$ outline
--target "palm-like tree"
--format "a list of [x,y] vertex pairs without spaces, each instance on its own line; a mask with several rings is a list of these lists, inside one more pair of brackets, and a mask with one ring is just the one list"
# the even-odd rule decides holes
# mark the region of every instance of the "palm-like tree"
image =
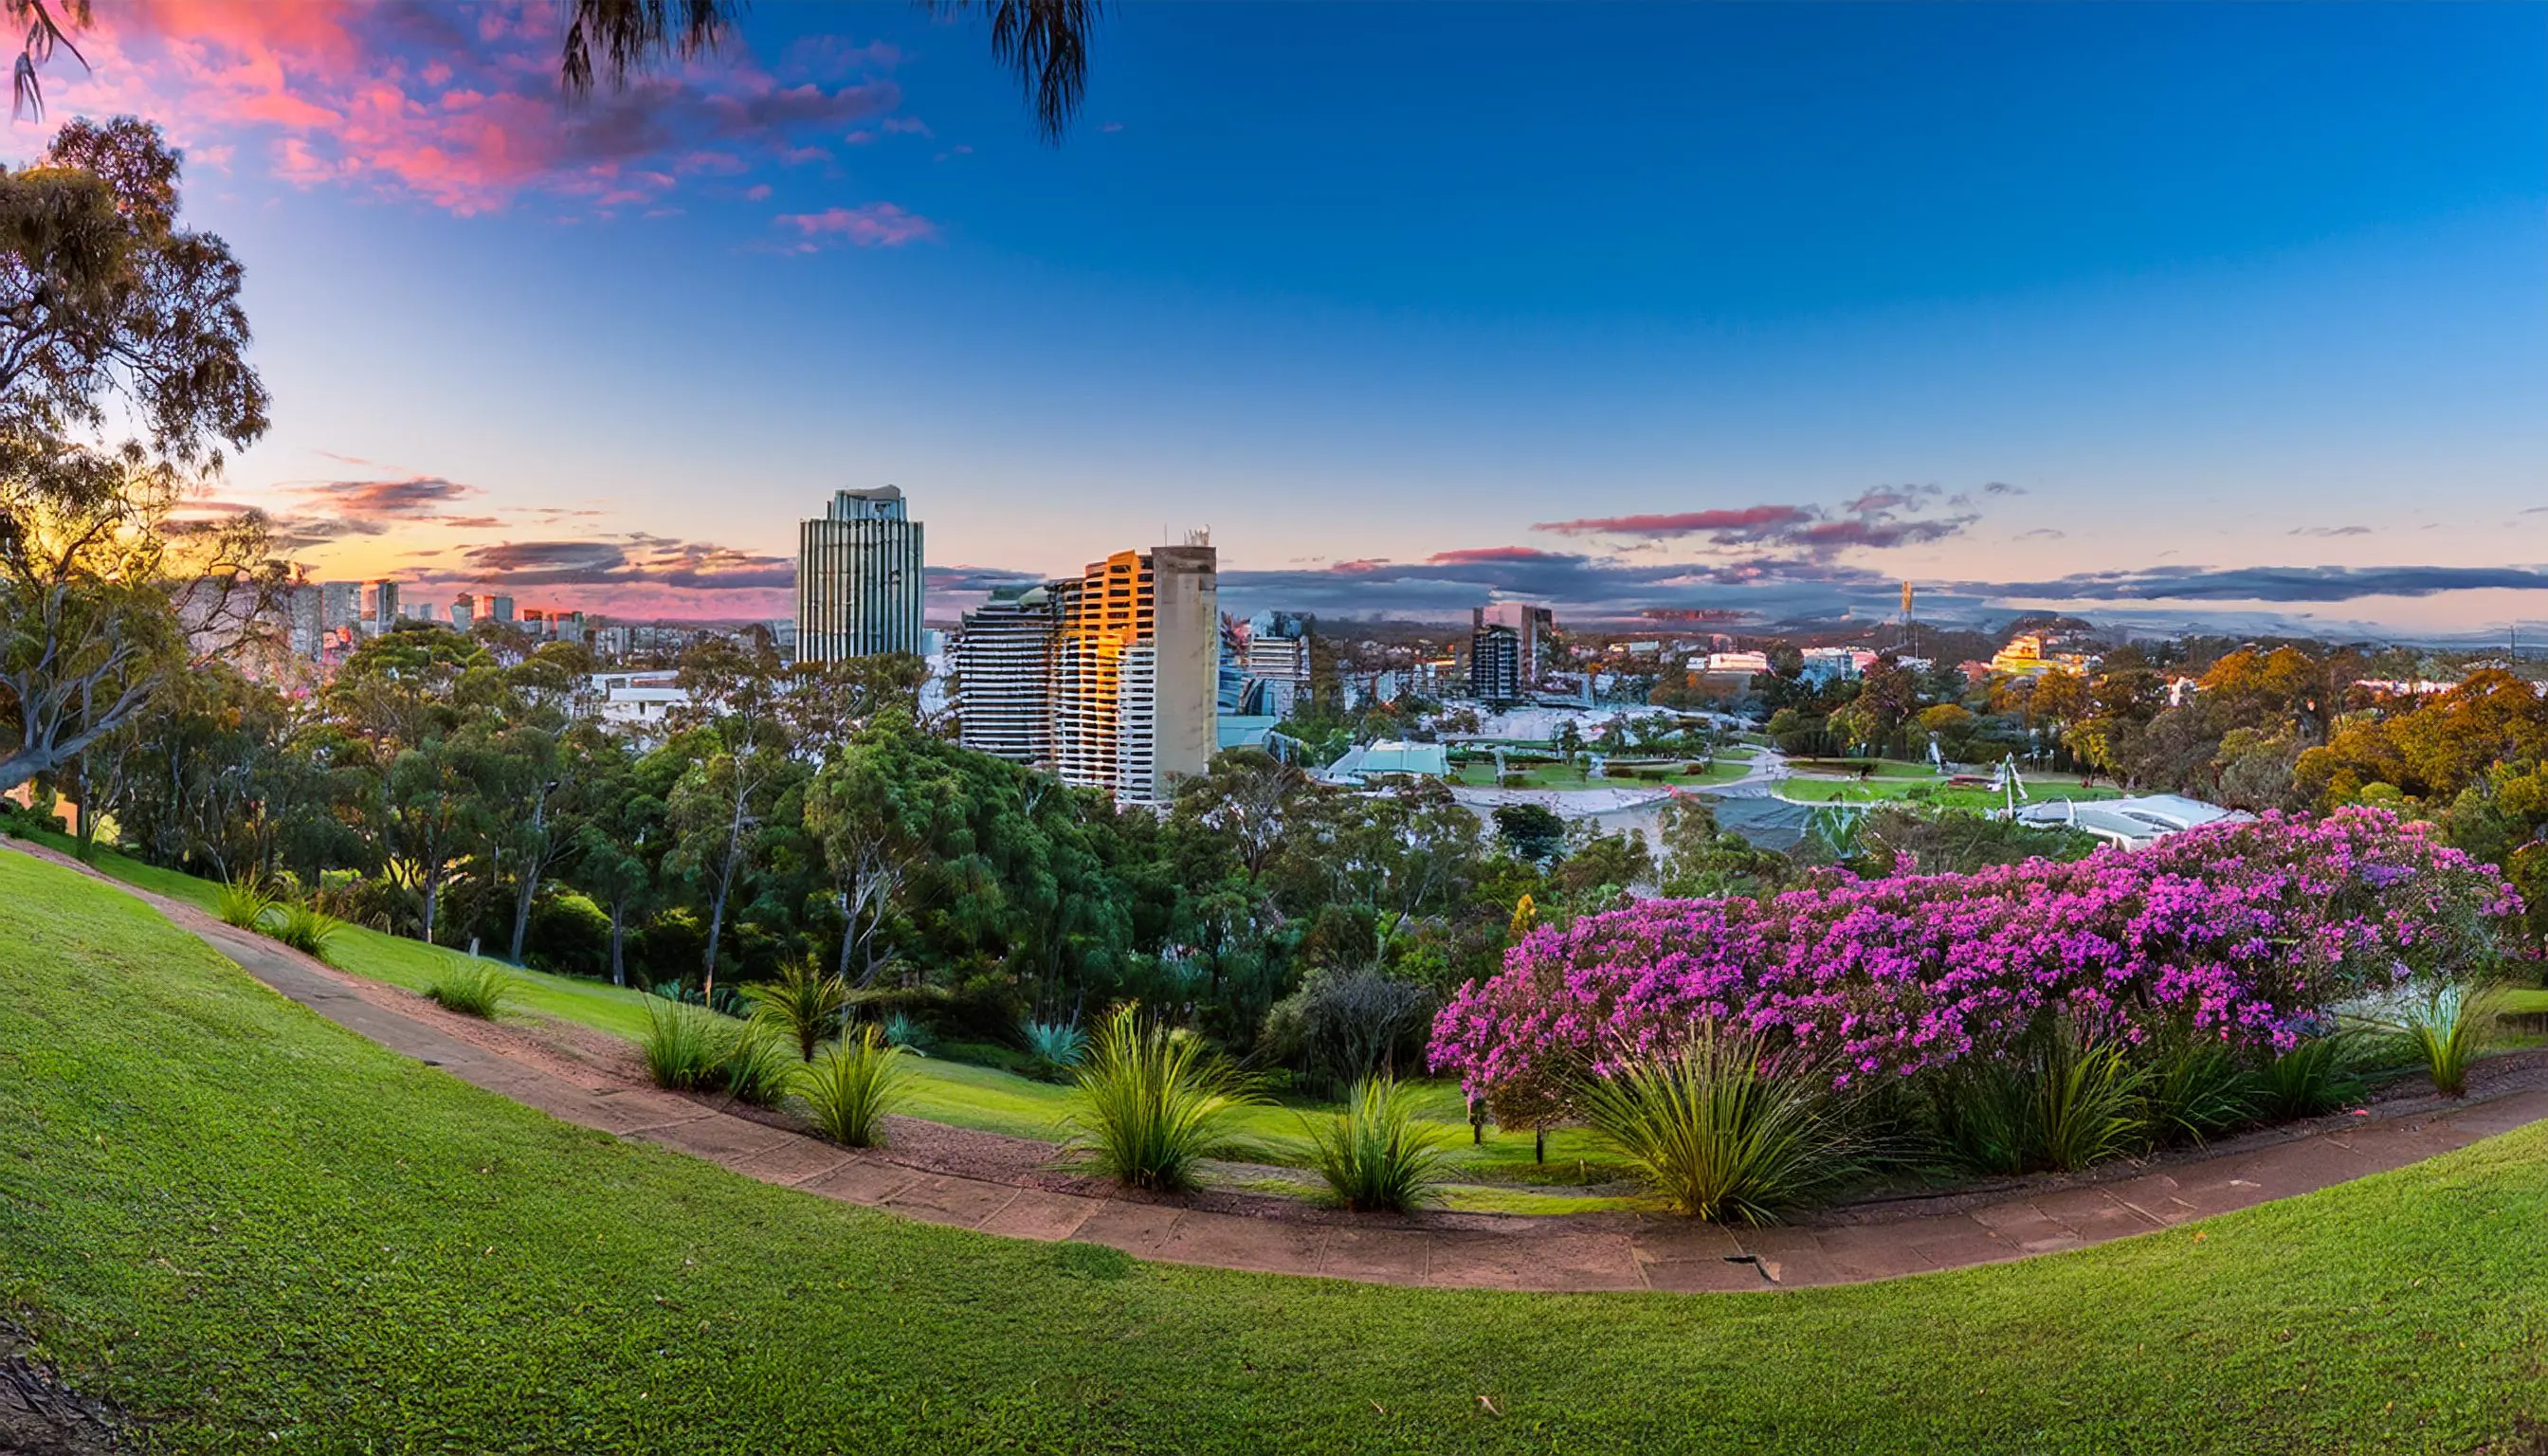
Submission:
[[69,40],[65,28],[86,26],[91,20],[90,0],[0,0],[0,10],[13,24],[26,27],[27,37],[13,69],[13,118],[30,117],[42,120],[43,100],[38,72],[40,66],[48,60],[57,46],[85,64],[85,60]]
[[[588,97],[597,84],[618,87],[660,61],[713,52],[734,29],[744,0],[570,0],[560,65],[562,85],[570,98]],[[1060,141],[1084,100],[1088,42],[1104,0],[917,0],[934,13],[986,12],[994,59],[1015,72],[1032,106],[1038,133],[1050,143]],[[90,24],[92,0],[0,0],[0,14],[28,32],[13,72],[13,115],[41,115],[43,103],[38,71],[58,46],[86,65],[67,33]]]
[[[570,97],[588,96],[597,84],[624,86],[629,78],[662,61],[713,52],[735,28],[743,0],[572,0],[561,59],[561,79]],[[1039,134],[1047,141],[1059,141],[1084,100],[1088,42],[1104,0],[918,0],[933,13],[987,12],[993,57],[1016,74],[1030,102]],[[46,0],[6,0],[13,11],[30,5],[41,11]],[[78,5],[84,13],[86,0],[55,0]]]

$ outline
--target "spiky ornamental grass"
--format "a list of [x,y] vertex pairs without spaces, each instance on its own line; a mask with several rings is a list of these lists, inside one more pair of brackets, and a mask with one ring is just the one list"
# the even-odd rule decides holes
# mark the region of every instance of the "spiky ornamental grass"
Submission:
[[791,1043],[774,1029],[748,1021],[727,1031],[724,1054],[717,1067],[716,1080],[732,1098],[754,1106],[773,1107],[782,1101],[790,1089],[797,1070],[804,1064]]
[[2393,997],[2359,1014],[2358,1021],[2370,1029],[2399,1039],[2420,1058],[2438,1093],[2454,1099],[2466,1096],[2469,1066],[2500,1039],[2500,1021],[2506,1004],[2505,988],[2492,984],[2450,983]]
[[1244,1145],[1229,1130],[1236,1110],[1263,1100],[1232,1066],[1207,1050],[1199,1039],[1158,1025],[1145,1025],[1132,1006],[1117,1010],[1094,1039],[1074,1080],[1078,1095],[1068,1121],[1072,1131],[1064,1152],[1070,1162],[1129,1186],[1163,1191],[1190,1190],[1203,1160],[1238,1153]]
[[639,1041],[650,1077],[661,1087],[679,1091],[710,1090],[718,1083],[726,1049],[726,1034],[714,1012],[652,995],[646,1001],[647,1026]]
[[455,966],[443,972],[427,988],[423,994],[444,1008],[455,1013],[491,1021],[496,1019],[515,988],[513,978],[499,966],[481,961]]
[[237,928],[262,932],[267,915],[280,903],[262,877],[253,873],[226,881],[221,888],[216,906],[216,915],[225,923]]
[[328,960],[327,946],[344,929],[343,922],[305,900],[296,900],[281,904],[278,914],[273,916],[269,933],[279,942],[323,961]]
[[853,1039],[828,1046],[795,1073],[794,1091],[805,1104],[819,1133],[828,1139],[853,1147],[879,1146],[885,1141],[884,1118],[900,1104],[911,1078],[900,1047],[886,1041],[877,1027],[867,1026]]
[[1595,1133],[1638,1169],[1677,1212],[1712,1222],[1773,1223],[1786,1210],[1805,1204],[1857,1169],[1857,1142],[1834,1096],[1828,1070],[1799,1060],[1781,1066],[1765,1058],[1760,1039],[1701,1023],[1667,1052],[1639,1054],[1583,1083],[1577,1103]]
[[826,973],[809,957],[786,964],[774,981],[745,986],[741,992],[752,1008],[751,1020],[783,1034],[794,1043],[799,1060],[810,1062],[823,1042],[843,1031],[843,1017],[851,995],[846,982],[839,976]]
[[1416,1118],[1410,1098],[1393,1078],[1379,1077],[1358,1083],[1348,1090],[1343,1112],[1324,1122],[1302,1120],[1313,1146],[1312,1162],[1337,1202],[1350,1211],[1407,1213],[1436,1201],[1444,1176],[1444,1159],[1448,1144],[1446,1129]]

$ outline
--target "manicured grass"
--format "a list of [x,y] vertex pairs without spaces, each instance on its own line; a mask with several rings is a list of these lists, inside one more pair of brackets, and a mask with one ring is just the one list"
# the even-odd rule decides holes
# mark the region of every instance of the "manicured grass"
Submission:
[[1405,1290],[1141,1264],[1097,1247],[1014,1242],[848,1208],[553,1121],[374,1046],[280,999],[112,888],[0,852],[0,944],[12,948],[0,1010],[0,1297],[80,1386],[126,1404],[166,1450],[980,1451],[2505,1451],[2548,1404],[2548,1128],[2534,1128],[2397,1173],[2095,1250],[1880,1285],[1759,1296],[1548,1296]]
[[[1605,777],[1592,777],[1582,765],[1536,764],[1515,766],[1512,772],[1525,781],[1515,786],[1543,789],[1629,788],[1659,788],[1671,785],[1686,786],[1727,781],[1741,776],[1749,770],[1747,764],[1719,760],[1702,774],[1686,774],[1677,772],[1662,779],[1631,776],[1626,766],[1614,767]],[[1492,764],[1475,762],[1459,766],[1449,780],[1463,787],[1502,787]],[[1699,762],[1693,758],[1672,761],[1675,765]]]
[[[2005,795],[1987,788],[1948,787],[1945,780],[1929,774],[1921,778],[1878,778],[1863,785],[1854,779],[1791,777],[1778,783],[1777,792],[1783,797],[1804,802],[1900,800],[1924,783],[1932,788],[1926,802],[1949,807],[1976,810],[1998,809],[2005,806]],[[2086,786],[2055,781],[2040,783],[2028,781],[2029,798],[2019,803],[2049,800],[2091,800],[2118,797],[2121,791],[2106,785]]]
[[[1460,1138],[1448,1161],[1460,1185],[1449,1194],[1452,1207],[1512,1212],[1575,1213],[1587,1205],[1579,1193],[1542,1194],[1513,1184],[1607,1182],[1625,1173],[1581,1130],[1561,1130],[1550,1135],[1548,1165],[1534,1163],[1531,1134],[1490,1130],[1484,1146],[1469,1143],[1465,1107],[1455,1085],[1436,1082],[1411,1086],[1422,1116],[1459,1127]],[[963,1129],[1057,1141],[1072,1089],[989,1067],[938,1057],[914,1058],[906,1063],[912,1074],[902,1112]],[[644,993],[588,979],[508,967],[515,982],[506,1010],[543,1014],[636,1042],[646,1030]],[[422,993],[446,970],[469,962],[465,953],[348,925],[329,946],[331,961],[346,972]],[[1328,1105],[1304,1101],[1294,1106],[1251,1107],[1237,1115],[1237,1131],[1254,1146],[1253,1160],[1307,1167],[1313,1150],[1298,1112],[1324,1113]],[[130,884],[209,909],[220,892],[219,884],[102,851],[94,867]],[[1594,1207],[1626,1206],[1616,1199],[1594,1201]],[[1507,1187],[1469,1187],[1473,1179]]]

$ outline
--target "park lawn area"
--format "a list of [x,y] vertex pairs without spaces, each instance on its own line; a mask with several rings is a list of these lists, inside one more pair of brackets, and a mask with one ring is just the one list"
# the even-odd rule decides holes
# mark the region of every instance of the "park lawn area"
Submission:
[[[1947,786],[1945,780],[1925,771],[1920,778],[1880,777],[1864,784],[1854,779],[1791,777],[1781,781],[1777,791],[1784,797],[1803,802],[1902,800],[1923,783],[1932,788],[1924,802],[1961,809],[1984,810],[2005,807],[2005,794],[1984,787],[1964,788]],[[2038,784],[2029,780],[2027,802],[2106,799],[2120,796],[2121,790],[2105,785],[2084,786],[2054,782]]]
[[[1465,1183],[1448,1191],[1455,1208],[1520,1213],[1572,1213],[1588,1207],[1581,1196],[1517,1186],[1464,1186],[1472,1178],[1502,1185],[1611,1181],[1627,1172],[1581,1129],[1555,1130],[1549,1137],[1548,1164],[1537,1164],[1532,1134],[1491,1130],[1484,1145],[1472,1145],[1464,1102],[1451,1082],[1421,1083],[1418,1106],[1423,1116],[1443,1125],[1452,1172]],[[914,1057],[904,1063],[913,1071],[907,1114],[960,1128],[1030,1138],[1059,1140],[1072,1096],[1071,1089],[987,1066],[936,1057]],[[637,989],[506,965],[519,984],[507,1011],[530,1011],[636,1042],[646,1029],[645,995]],[[352,974],[421,992],[447,970],[470,962],[466,953],[348,924],[329,945],[330,963]],[[1250,1144],[1249,1160],[1308,1167],[1314,1150],[1301,1119],[1333,1110],[1330,1103],[1247,1107],[1237,1116],[1236,1130]],[[100,849],[93,867],[140,888],[213,910],[221,888],[210,881]],[[40,834],[38,840],[68,854],[69,841]],[[1590,1206],[1622,1207],[1626,1201],[1610,1199]]]
[[[1615,768],[1609,776],[1592,777],[1582,765],[1536,764],[1514,769],[1525,780],[1520,786],[1539,789],[1657,788],[1672,785],[1698,785],[1741,777],[1749,766],[1718,761],[1704,774],[1686,774],[1676,773],[1665,778],[1630,777],[1622,768]],[[1472,763],[1459,766],[1449,781],[1465,787],[1502,787],[1491,763]],[[1676,763],[1697,762],[1697,758],[1670,761]]]
[[11,948],[0,1013],[0,1300],[70,1379],[143,1420],[151,1447],[175,1451],[1541,1451],[2515,1452],[2548,1410],[2548,1125],[2318,1194],[2078,1252],[1857,1288],[1726,1296],[1518,1294],[1400,1289],[1141,1263],[1096,1246],[1022,1243],[840,1205],[553,1120],[376,1046],[272,994],[139,903],[64,869],[0,852],[0,944]]

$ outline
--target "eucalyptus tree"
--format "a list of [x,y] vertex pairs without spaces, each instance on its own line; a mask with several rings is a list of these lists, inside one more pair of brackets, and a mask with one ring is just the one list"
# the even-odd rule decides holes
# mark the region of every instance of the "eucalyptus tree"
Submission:
[[804,772],[794,756],[802,698],[793,695],[784,667],[768,644],[712,637],[682,655],[676,680],[689,699],[673,717],[677,743],[692,762],[667,797],[679,866],[696,875],[708,901],[709,919],[702,956],[702,991],[713,996],[717,961],[735,894],[752,872],[764,823],[786,779]]
[[[267,558],[261,519],[250,514],[210,526],[183,526],[172,519],[188,486],[266,430],[267,394],[242,357],[249,331],[238,298],[241,271],[221,238],[177,226],[179,159],[155,128],[132,119],[65,125],[35,164],[0,174],[0,789],[60,768],[140,711],[154,690],[190,662],[189,645],[228,647],[256,619],[282,575]],[[111,424],[136,432],[120,442],[109,437]]]

